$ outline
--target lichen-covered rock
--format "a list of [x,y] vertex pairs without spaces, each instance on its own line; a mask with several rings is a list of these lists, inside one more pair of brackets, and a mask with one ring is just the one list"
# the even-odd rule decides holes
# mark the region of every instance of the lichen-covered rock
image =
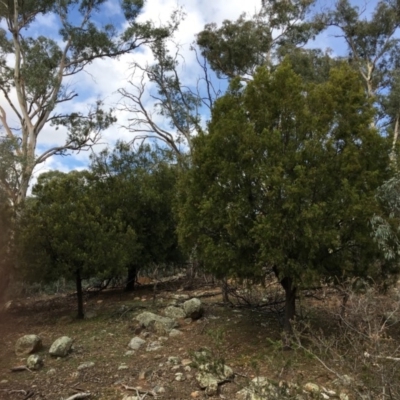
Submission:
[[151,351],[157,351],[162,348],[162,343],[159,341],[154,341],[150,343],[149,343],[146,349],[146,351],[150,352]]
[[27,360],[27,366],[29,369],[36,370],[40,369],[43,365],[44,363],[43,359],[40,355],[34,354],[33,354],[29,356]]
[[132,338],[128,346],[133,350],[138,350],[142,345],[146,343],[146,341],[139,337],[135,337],[133,338]]
[[264,399],[273,400],[280,400],[285,398],[279,393],[278,388],[274,385],[265,377],[260,376],[255,378],[251,381],[249,386],[237,392],[236,397],[237,400],[266,400]]
[[219,382],[218,378],[214,375],[210,373],[204,372],[198,372],[200,373],[196,374],[196,379],[201,389],[205,389],[207,395],[212,396],[217,394],[218,388],[218,382]]
[[26,335],[18,339],[15,346],[15,351],[16,355],[21,356],[26,355],[37,352],[38,351],[42,348],[42,342],[41,338],[37,335],[30,334],[32,335]]
[[189,300],[188,300],[183,303],[183,309],[186,315],[186,317],[193,319],[193,320],[201,318],[203,314],[203,309],[201,301],[197,298],[193,298]]
[[174,319],[157,315],[153,313],[149,312],[144,312],[140,314],[135,318],[143,327],[154,332],[160,335],[168,334],[174,328],[178,327],[178,323]]
[[218,390],[218,385],[227,380],[233,377],[233,370],[228,366],[223,364],[217,365],[208,363],[199,365],[200,372],[196,374],[196,379],[201,389],[205,389],[205,393],[209,396],[213,396],[217,394]]
[[71,349],[73,341],[72,339],[66,336],[63,336],[54,341],[49,350],[50,355],[57,357],[64,357],[68,354]]
[[165,316],[171,318],[181,319],[186,317],[186,314],[182,308],[173,306],[168,306],[164,311]]

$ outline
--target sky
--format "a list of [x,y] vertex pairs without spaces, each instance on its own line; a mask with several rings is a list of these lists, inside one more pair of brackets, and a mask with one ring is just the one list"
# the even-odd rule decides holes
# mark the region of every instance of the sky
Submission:
[[[141,48],[140,50],[123,56],[118,59],[105,59],[95,61],[82,72],[69,78],[68,85],[79,94],[73,101],[63,104],[64,109],[70,112],[87,110],[97,100],[102,100],[105,108],[114,108],[118,122],[102,133],[102,140],[94,151],[99,151],[107,145],[113,145],[116,140],[133,140],[133,134],[122,127],[127,125],[130,114],[118,109],[122,96],[117,92],[119,88],[129,88],[128,80],[138,81],[141,75],[133,75],[130,66],[134,61],[143,65],[151,61],[151,53],[149,49]],[[180,45],[183,63],[180,71],[182,81],[190,85],[196,82],[200,73],[194,57],[194,53],[190,51],[190,45],[195,39],[195,35],[203,29],[205,24],[214,22],[220,25],[224,19],[235,20],[243,13],[252,15],[260,9],[262,0],[211,0],[147,0],[138,21],[152,20],[156,25],[167,22],[171,13],[180,6],[186,15],[175,36],[175,41]],[[56,169],[67,172],[72,169],[84,169],[88,166],[89,152],[83,152],[70,156],[53,156],[35,169],[35,177],[39,174],[51,169]],[[50,147],[63,143],[64,137],[63,129],[56,131],[52,126],[46,126],[39,136],[37,149],[39,153]],[[109,0],[105,3],[103,13],[98,16],[98,21],[104,23],[110,22],[118,24],[121,20],[120,10],[116,0]],[[48,34],[57,31],[57,23],[54,16],[46,15],[39,18],[31,29],[36,30],[35,34]],[[335,47],[334,38],[329,33],[324,33],[311,45],[323,49]],[[151,100],[147,93],[147,103],[150,111],[152,105]],[[322,3],[326,6],[332,5],[334,1],[326,0]],[[4,99],[0,98],[0,102],[4,105]],[[160,116],[158,122],[163,123]]]

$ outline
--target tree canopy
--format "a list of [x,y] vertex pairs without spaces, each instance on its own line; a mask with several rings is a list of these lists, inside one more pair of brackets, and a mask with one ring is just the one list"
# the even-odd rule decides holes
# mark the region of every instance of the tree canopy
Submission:
[[83,318],[83,305],[81,280],[93,277],[107,277],[122,274],[128,262],[138,254],[138,249],[135,231],[127,225],[118,209],[104,210],[103,200],[99,197],[91,174],[86,171],[80,172],[74,171],[67,174],[56,171],[42,174],[34,188],[35,198],[30,200],[23,212],[18,233],[20,274],[28,280],[54,281],[62,277],[76,281],[78,301],[78,317]]
[[373,261],[379,253],[371,238],[369,220],[379,208],[374,192],[387,176],[388,156],[387,142],[371,125],[374,115],[374,110],[356,73],[344,63],[331,70],[328,81],[318,84],[307,82],[294,72],[289,62],[285,61],[272,72],[261,67],[248,85],[242,86],[237,79],[233,81],[227,94],[217,101],[208,128],[208,134],[201,134],[194,142],[193,165],[181,184],[180,193],[181,203],[179,232],[181,242],[188,247],[196,245],[199,253],[211,270],[222,276],[254,277],[262,274],[265,268],[273,269],[285,289],[286,295],[285,325],[288,330],[294,314],[296,289],[316,282],[323,277],[342,279],[346,277],[380,273]]

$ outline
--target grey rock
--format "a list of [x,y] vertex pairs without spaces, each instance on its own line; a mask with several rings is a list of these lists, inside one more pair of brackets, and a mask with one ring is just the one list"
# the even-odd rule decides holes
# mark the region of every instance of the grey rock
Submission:
[[186,317],[186,314],[182,308],[173,306],[168,306],[164,311],[165,316],[171,318],[181,319]]
[[40,356],[36,354],[33,354],[29,356],[27,360],[27,366],[29,369],[36,370],[40,369],[44,364],[43,358]]
[[180,330],[174,329],[173,329],[169,332],[169,336],[172,337],[182,336],[183,334]]
[[91,368],[95,366],[95,363],[90,361],[91,362],[87,362],[80,364],[77,368],[78,370],[82,370]]
[[42,348],[42,342],[41,338],[37,335],[25,335],[17,340],[15,347],[15,352],[17,356],[21,356],[26,355],[37,352],[38,351]]
[[203,314],[203,309],[201,301],[197,298],[193,298],[189,300],[188,300],[183,303],[183,309],[187,317],[191,318],[193,320],[200,319]]
[[56,369],[52,368],[47,371],[47,375],[52,375],[56,374],[57,370],[56,372]]
[[72,339],[66,336],[63,336],[54,341],[49,350],[50,355],[58,357],[64,357],[68,354],[71,349],[73,341]]
[[175,374],[175,380],[178,381],[184,381],[185,379],[185,377],[183,373],[179,372],[178,372],[176,373]]
[[205,372],[200,372],[196,374],[196,379],[201,389],[205,389],[206,390],[206,394],[210,396],[217,394],[218,388],[218,380],[213,374]]
[[135,351],[131,350],[127,351],[126,351],[124,355],[127,356],[133,356],[135,353]]
[[163,317],[150,312],[144,312],[139,314],[135,319],[145,328],[161,335],[168,334],[170,331],[178,326],[177,322],[173,319],[167,317]]
[[149,344],[146,349],[146,351],[150,352],[151,351],[156,351],[162,348],[162,343],[158,341],[154,341],[150,343]]
[[153,392],[157,394],[162,394],[166,392],[165,388],[162,386],[156,386],[153,388]]
[[267,399],[270,400],[280,400],[283,398],[279,392],[277,387],[275,386],[265,377],[260,376],[255,378],[251,381],[249,386],[243,389],[236,393],[236,400],[263,400]]
[[124,370],[130,369],[129,368],[126,364],[122,363],[124,364],[121,364],[118,368],[119,371]]
[[139,337],[135,337],[133,338],[132,338],[128,346],[133,350],[138,350],[142,345],[146,343],[146,341]]
[[218,385],[228,379],[233,378],[233,370],[229,366],[225,365],[216,366],[206,363],[208,364],[200,365],[199,368],[200,372],[196,374],[196,379],[199,385],[203,389],[205,389],[205,393],[209,396],[213,396],[217,394],[218,390]]

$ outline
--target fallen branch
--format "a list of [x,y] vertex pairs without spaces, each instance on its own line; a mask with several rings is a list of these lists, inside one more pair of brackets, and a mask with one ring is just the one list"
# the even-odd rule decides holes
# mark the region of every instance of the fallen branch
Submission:
[[138,395],[139,394],[150,395],[156,398],[157,396],[157,394],[153,391],[146,391],[139,388],[128,386],[124,384],[122,384],[122,387],[127,390],[136,391]]
[[66,399],[67,400],[73,400],[86,398],[91,396],[91,393],[87,392],[85,393],[79,393],[72,396]]
[[11,368],[11,372],[15,372],[28,371],[32,373],[32,370],[27,367],[28,366],[22,365],[24,366],[18,366]]

